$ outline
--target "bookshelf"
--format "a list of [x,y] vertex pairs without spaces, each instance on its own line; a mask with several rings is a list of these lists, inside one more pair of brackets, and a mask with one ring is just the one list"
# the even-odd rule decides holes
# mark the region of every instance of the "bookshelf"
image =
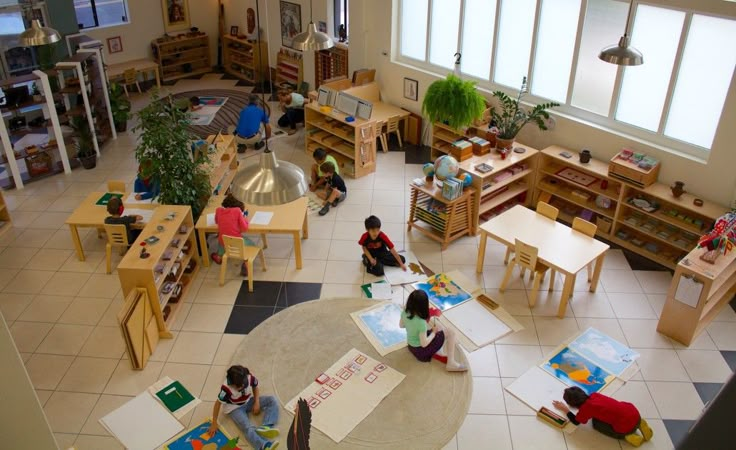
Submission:
[[303,81],[303,58],[301,53],[282,48],[277,55],[277,63],[276,84],[280,86],[283,82],[292,85],[297,92]]
[[226,72],[232,75],[252,83],[257,83],[266,77],[268,72],[268,57],[267,53],[268,49],[266,42],[258,42],[229,35],[224,35],[223,40],[224,44],[223,49],[223,65]]
[[5,201],[4,196],[1,189],[0,192],[0,237],[12,226],[12,222],[7,205]]
[[159,65],[160,78],[164,82],[211,72],[211,68],[209,45],[209,37],[204,33],[198,33],[194,35],[188,33],[173,37],[158,38],[150,42],[154,58]]
[[325,50],[315,51],[315,86],[319,87],[327,80],[333,79],[337,77],[348,77],[348,49],[347,45],[337,43],[334,47]]
[[476,189],[472,187],[466,188],[461,196],[454,200],[447,200],[442,195],[442,191],[435,183],[418,186],[412,183],[410,197],[410,207],[407,231],[415,229],[429,238],[441,243],[441,247],[444,251],[451,242],[464,236],[470,236],[475,234],[473,227],[473,205],[476,195]]

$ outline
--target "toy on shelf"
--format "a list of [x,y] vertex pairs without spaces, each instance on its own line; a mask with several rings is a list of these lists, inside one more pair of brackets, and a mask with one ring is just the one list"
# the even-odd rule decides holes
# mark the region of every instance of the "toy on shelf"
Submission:
[[712,231],[702,236],[698,243],[698,247],[708,249],[708,251],[701,255],[700,259],[709,263],[713,264],[720,254],[726,254],[731,251],[736,243],[736,211],[731,211],[717,219]]

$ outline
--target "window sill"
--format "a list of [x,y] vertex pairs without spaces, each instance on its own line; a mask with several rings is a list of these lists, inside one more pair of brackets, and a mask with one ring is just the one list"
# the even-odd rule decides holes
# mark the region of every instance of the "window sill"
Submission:
[[130,25],[131,23],[129,20],[128,22],[124,22],[116,24],[112,24],[97,26],[96,27],[82,28],[79,29],[79,32],[83,32],[99,30],[102,29],[118,27],[123,26]]

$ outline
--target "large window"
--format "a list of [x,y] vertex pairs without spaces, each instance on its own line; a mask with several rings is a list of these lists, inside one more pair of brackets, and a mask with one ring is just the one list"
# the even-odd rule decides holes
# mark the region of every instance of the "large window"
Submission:
[[125,24],[129,23],[128,9],[126,0],[74,0],[74,4],[78,25],[80,29],[87,29]]
[[[454,69],[488,89],[518,90],[524,76],[529,79],[530,101],[539,102],[553,100],[562,104],[558,111],[632,136],[658,146],[706,158],[714,139],[736,64],[736,45],[725,45],[736,41],[736,20],[693,11],[671,8],[665,0],[634,1],[630,29],[631,44],[644,54],[644,65],[632,67],[620,67],[600,61],[597,56],[602,48],[617,43],[625,28],[629,4],[622,0],[399,0],[398,60],[442,75]],[[460,68],[454,68],[455,52],[462,53]]]
[[346,34],[349,33],[349,0],[334,0],[334,35],[339,37],[339,31],[340,25],[345,25]]

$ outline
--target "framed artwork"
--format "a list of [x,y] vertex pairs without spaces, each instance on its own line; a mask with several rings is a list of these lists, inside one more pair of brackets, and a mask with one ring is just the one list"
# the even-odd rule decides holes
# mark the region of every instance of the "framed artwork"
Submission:
[[318,21],[318,31],[323,33],[327,33],[327,23],[323,21]]
[[120,36],[116,36],[107,39],[108,52],[111,54],[121,52],[123,51],[122,41]]
[[162,4],[165,32],[180,31],[190,29],[190,15],[187,0],[161,0]]
[[239,27],[237,26],[231,26],[230,29],[230,35],[233,36],[237,36],[239,31]]
[[413,79],[408,78],[404,78],[404,98],[411,99],[409,100],[417,101],[418,97],[418,81]]
[[301,17],[301,7],[299,4],[282,1],[280,3],[280,13],[281,29],[282,45],[286,47],[293,48],[293,37],[302,32]]

